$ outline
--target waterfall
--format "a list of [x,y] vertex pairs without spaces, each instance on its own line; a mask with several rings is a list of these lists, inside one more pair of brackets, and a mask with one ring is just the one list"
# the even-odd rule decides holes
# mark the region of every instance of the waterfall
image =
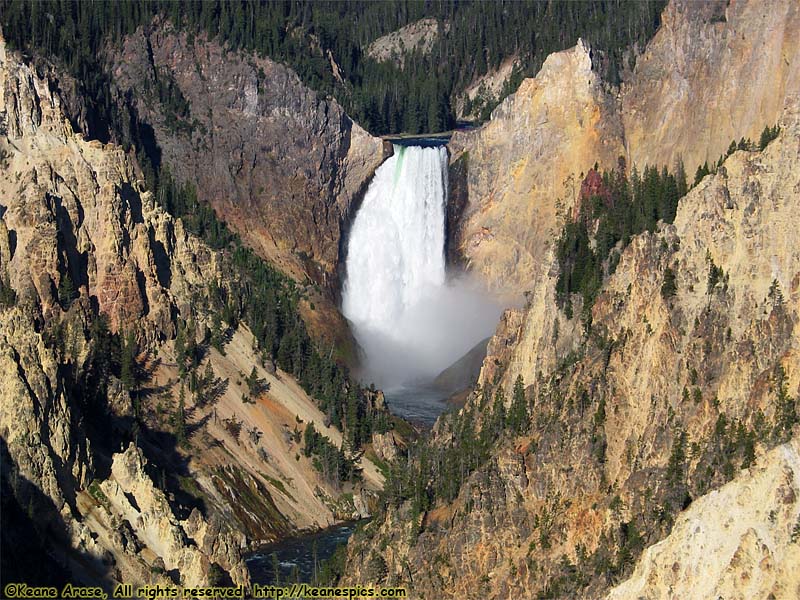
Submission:
[[396,324],[409,309],[417,304],[429,288],[443,285],[445,280],[444,239],[444,205],[447,183],[447,157],[445,148],[395,147],[395,154],[378,168],[351,230],[347,258],[347,278],[344,289],[343,313],[358,327],[368,327],[391,337],[397,337]]
[[[436,375],[491,332],[498,313],[497,309],[463,282],[448,282],[444,253],[445,239],[445,206],[447,198],[447,153],[444,147],[395,146],[393,156],[378,168],[357,214],[349,235],[342,310],[352,325],[354,333],[365,354],[365,378],[389,388]],[[487,327],[487,309],[491,316]]]

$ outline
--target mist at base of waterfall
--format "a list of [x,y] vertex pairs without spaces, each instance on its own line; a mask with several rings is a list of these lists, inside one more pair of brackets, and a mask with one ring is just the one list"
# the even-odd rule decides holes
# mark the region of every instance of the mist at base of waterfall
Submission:
[[502,311],[501,306],[477,284],[462,276],[441,286],[427,286],[415,303],[406,308],[390,330],[353,323],[354,333],[363,353],[360,375],[363,382],[374,383],[379,387],[390,392],[402,387],[415,386],[429,382],[459,359],[479,342],[493,333]]

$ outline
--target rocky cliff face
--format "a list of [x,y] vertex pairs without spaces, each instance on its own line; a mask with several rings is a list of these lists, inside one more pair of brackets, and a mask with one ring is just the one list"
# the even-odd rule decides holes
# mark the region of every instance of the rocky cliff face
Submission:
[[249,574],[239,552],[244,543],[244,536],[222,526],[218,515],[208,522],[196,507],[183,521],[175,515],[165,493],[157,487],[147,472],[147,462],[139,448],[132,444],[126,450],[114,455],[110,477],[101,483],[93,486],[78,498],[78,504],[88,535],[80,542],[97,552],[112,555],[116,579],[125,582],[143,582],[143,561],[149,562],[150,570],[165,583],[171,583],[164,573],[177,574],[184,586],[208,585],[211,580],[212,563],[222,567],[235,583],[246,584],[249,580]]
[[724,154],[731,141],[746,137],[757,141],[764,126],[777,123],[787,100],[800,89],[800,6],[790,0],[765,3],[756,1],[710,2],[672,1],[663,12],[661,27],[638,60],[633,74],[622,89],[622,112],[629,162],[642,168],[645,164],[672,165],[681,157],[690,173],[705,161],[712,163]]
[[[613,597],[657,597],[666,590],[691,590],[691,596],[715,598],[745,572],[740,588],[794,598],[799,585],[791,567],[797,538],[790,531],[797,526],[797,400],[800,396],[800,253],[791,217],[800,207],[800,96],[790,97],[780,121],[783,133],[762,152],[738,151],[680,201],[674,224],[633,238],[591,310],[591,325],[566,318],[556,305],[553,290],[555,273],[545,271],[523,310],[508,312],[490,345],[480,384],[505,388],[508,394],[518,374],[526,381],[530,432],[504,438],[475,472],[464,477],[454,502],[437,504],[417,520],[407,504],[393,509],[350,547],[350,581],[379,578],[409,586],[419,598],[437,593],[446,597],[601,597],[614,584],[633,576]],[[474,394],[458,419],[438,422],[434,446],[447,448],[469,418],[478,429],[490,426],[492,409]],[[675,558],[694,539],[714,569]],[[744,505],[733,509],[737,523],[725,528],[714,508],[735,497]],[[662,293],[667,267],[676,275],[676,294]],[[727,488],[708,494],[754,464]],[[667,538],[647,552],[633,569],[643,549]],[[438,475],[454,478],[458,465]]]
[[74,133],[63,113],[60,97],[50,91],[47,80],[36,77],[29,67],[3,56],[4,83],[1,110],[4,115],[4,167],[2,181],[4,199],[5,245],[11,249],[5,268],[21,302],[40,302],[45,319],[60,310],[58,289],[68,277],[73,291],[84,300],[96,302],[100,311],[108,315],[113,330],[140,324],[149,341],[169,333],[170,310],[174,308],[176,295],[190,297],[193,286],[201,285],[205,277],[219,273],[212,254],[184,232],[181,225],[169,219],[142,189],[131,162],[120,147],[85,141]]
[[800,445],[796,439],[771,451],[730,483],[700,499],[678,518],[671,534],[664,540],[645,551],[630,578],[610,591],[606,600],[674,597],[715,598],[792,598],[800,594],[800,577],[795,567],[800,563],[800,516],[797,499],[800,494]]
[[[112,403],[103,407],[93,406],[91,396],[75,403],[75,394],[97,349],[91,315],[95,310],[106,316],[113,330],[137,327],[144,342],[154,344],[173,334],[173,315],[218,267],[214,255],[153,204],[152,196],[142,191],[131,163],[121,148],[89,142],[74,133],[62,110],[60,96],[0,42],[0,110],[3,136],[1,144],[4,166],[0,183],[2,190],[2,278],[16,294],[16,300],[3,308],[0,323],[3,372],[8,374],[0,407],[0,430],[3,439],[4,469],[18,502],[38,515],[37,531],[55,531],[52,549],[77,579],[95,580],[102,573],[150,581],[147,564],[122,558],[137,554],[123,543],[97,543],[98,531],[90,520],[76,519],[91,480],[105,470],[106,449],[94,447],[89,422],[106,415],[123,428],[133,415],[130,396],[119,389],[109,394]],[[184,538],[177,534],[169,553],[186,552],[185,582],[207,583],[210,562],[220,557],[187,547]],[[227,539],[227,530],[218,534],[228,550],[223,565],[242,584],[248,580],[236,543]],[[125,517],[108,506],[110,532]],[[162,504],[158,518],[175,519],[169,507]],[[141,471],[137,478],[153,486]],[[81,547],[86,557],[68,548]],[[138,548],[149,547],[146,539]]]
[[267,59],[228,51],[212,40],[176,31],[169,22],[157,22],[124,40],[121,50],[110,58],[112,77],[121,100],[138,120],[143,143],[156,142],[158,159],[170,168],[180,181],[195,181],[200,199],[208,203],[252,247],[297,280],[309,279],[334,291],[338,285],[337,273],[343,229],[351,216],[355,199],[384,157],[382,140],[372,137],[350,119],[333,99],[324,99],[303,85],[292,71]]
[[440,30],[445,34],[449,31],[450,25],[447,21],[440,23],[436,18],[425,18],[414,22],[375,40],[367,47],[366,52],[368,56],[379,62],[393,62],[402,68],[404,64],[406,55],[416,51],[422,54],[428,54],[440,35]]
[[491,285],[504,291],[533,289],[534,283],[549,266],[547,260],[543,260],[564,216],[576,199],[580,184],[579,173],[588,171],[596,161],[611,167],[624,150],[621,123],[617,115],[614,99],[608,94],[598,76],[592,72],[589,49],[581,42],[575,48],[549,56],[536,78],[524,80],[516,93],[508,97],[494,111],[490,122],[476,131],[455,133],[450,143],[452,162],[466,161],[467,204],[459,228],[454,234],[470,269],[482,275]]
[[[382,477],[371,461],[362,460],[363,484],[343,489],[328,482],[299,451],[298,440],[308,422],[340,448],[341,435],[291,376],[265,360],[245,325],[230,331],[222,351],[206,347],[191,378],[179,372],[175,339],[178,327],[200,343],[214,323],[209,284],[227,285],[233,269],[228,255],[211,249],[159,206],[137,171],[136,164],[121,146],[90,141],[74,132],[56,84],[6,48],[0,38],[0,365],[6,381],[0,390],[0,432],[2,459],[4,577],[41,568],[37,582],[50,581],[58,571],[73,581],[107,585],[116,582],[204,585],[227,578],[243,585],[250,580],[240,554],[248,546],[273,540],[302,528],[314,528],[367,514]],[[53,564],[36,566],[23,549],[46,553]],[[124,364],[128,334],[136,340],[139,351]],[[259,383],[255,392],[247,377],[254,372]]]
[[458,120],[480,120],[480,112],[485,104],[496,102],[515,70],[519,65],[518,57],[513,56],[506,60],[496,70],[491,70],[484,75],[478,78],[465,89],[463,94],[454,99],[454,110]]
[[455,135],[450,145],[453,160],[468,156],[467,192],[469,206],[461,221],[456,242],[465,261],[497,288],[520,293],[540,287],[539,274],[552,264],[551,244],[578,193],[582,177],[596,161],[604,169],[615,167],[620,156],[641,172],[647,164],[672,168],[680,158],[691,176],[702,162],[715,163],[733,141],[746,137],[757,142],[763,128],[778,121],[788,100],[800,90],[800,9],[789,0],[766,4],[758,1],[696,3],[675,0],[665,8],[660,29],[648,45],[620,92],[605,89],[591,70],[590,51],[581,44],[571,50],[551,55],[536,78],[525,80],[517,92],[496,109],[490,122],[476,132]]

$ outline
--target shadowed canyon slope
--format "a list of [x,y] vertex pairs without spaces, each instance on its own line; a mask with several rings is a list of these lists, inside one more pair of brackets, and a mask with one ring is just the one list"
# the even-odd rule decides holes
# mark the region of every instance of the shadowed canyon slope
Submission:
[[[0,73],[2,89],[3,162],[2,275],[17,292],[17,306],[2,310],[2,371],[7,374],[0,409],[5,470],[10,469],[21,483],[15,492],[21,503],[33,507],[41,524],[53,531],[53,549],[67,562],[85,577],[99,581],[116,561],[121,576],[141,577],[148,565],[139,565],[133,552],[124,551],[135,535],[114,521],[95,528],[98,518],[72,519],[85,506],[92,513],[91,497],[85,490],[99,471],[108,471],[110,456],[100,456],[88,440],[86,418],[96,408],[70,403],[67,391],[93,352],[86,332],[91,303],[95,301],[115,329],[139,322],[146,338],[170,335],[172,310],[218,268],[213,254],[185,233],[180,225],[155,207],[150,196],[140,193],[132,166],[121,148],[86,141],[74,133],[49,85],[0,43]],[[119,494],[109,489],[102,497],[112,504],[127,491],[145,508],[140,533],[152,524],[163,534],[161,557],[165,569],[184,568],[188,582],[206,582],[210,561],[219,562],[238,581],[248,580],[233,534],[217,527],[218,543],[209,538],[205,552],[182,541],[177,517],[164,506],[164,497],[144,475],[141,456],[132,450],[125,459],[117,453],[113,464],[129,463],[125,480],[115,468],[114,477],[121,487]],[[122,428],[129,427],[134,413],[130,397],[119,388],[113,392],[107,420]],[[58,290],[69,275],[79,292],[63,321]],[[62,354],[46,342],[54,334],[69,338],[72,372],[62,366]],[[162,268],[169,269],[168,283],[158,280]],[[134,481],[144,481],[145,489],[131,490]],[[82,546],[86,559],[69,549]],[[194,521],[207,527],[198,512]],[[65,330],[55,333],[59,322]]]
[[[213,250],[163,210],[140,177],[137,165],[120,146],[88,140],[73,131],[56,85],[7,48],[0,37],[0,278],[4,287],[0,315],[0,368],[5,378],[0,395],[0,430],[3,471],[4,567],[21,574],[40,567],[42,583],[64,569],[74,582],[208,585],[224,575],[237,584],[250,581],[241,554],[248,546],[275,540],[304,528],[316,528],[367,514],[383,476],[367,458],[357,460],[364,477],[359,485],[333,484],[301,450],[302,430],[310,424],[338,450],[343,437],[292,375],[277,367],[241,320],[227,329],[216,346],[205,341],[220,327],[213,289],[232,290],[237,276],[230,253]],[[40,537],[52,564],[37,566],[25,554]],[[182,372],[182,344],[196,346],[192,373]],[[113,367],[113,356],[127,354],[127,366]],[[16,545],[14,553],[5,553],[6,541]],[[378,399],[366,409],[379,410]]]

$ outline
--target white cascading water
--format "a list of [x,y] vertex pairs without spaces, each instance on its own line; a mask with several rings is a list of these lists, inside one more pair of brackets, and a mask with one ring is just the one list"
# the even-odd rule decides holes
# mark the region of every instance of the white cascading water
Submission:
[[444,147],[396,146],[392,156],[378,168],[357,214],[350,233],[346,263],[347,277],[343,287],[343,313],[352,323],[355,335],[365,354],[364,378],[387,389],[432,378],[459,358],[475,344],[492,332],[499,312],[498,307],[463,279],[448,282],[444,255],[445,235],[445,205],[447,197],[447,153]]

